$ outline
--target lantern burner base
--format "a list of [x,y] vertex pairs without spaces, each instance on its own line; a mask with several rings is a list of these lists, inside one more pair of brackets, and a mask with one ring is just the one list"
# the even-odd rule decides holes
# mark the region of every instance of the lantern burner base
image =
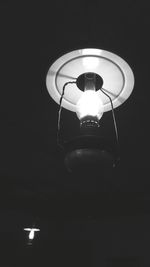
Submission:
[[100,171],[100,169],[104,168],[113,167],[116,165],[117,159],[117,153],[115,145],[114,145],[107,140],[98,136],[94,136],[91,135],[87,136],[81,136],[70,141],[65,144],[65,155],[64,162],[66,167],[69,172],[78,172],[83,171],[87,172],[92,171]]

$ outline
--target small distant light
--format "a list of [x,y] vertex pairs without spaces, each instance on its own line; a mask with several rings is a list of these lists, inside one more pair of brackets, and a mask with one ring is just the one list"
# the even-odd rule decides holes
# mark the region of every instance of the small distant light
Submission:
[[29,240],[33,240],[35,235],[35,231],[36,232],[41,230],[37,228],[24,228],[24,231],[28,231],[29,233]]

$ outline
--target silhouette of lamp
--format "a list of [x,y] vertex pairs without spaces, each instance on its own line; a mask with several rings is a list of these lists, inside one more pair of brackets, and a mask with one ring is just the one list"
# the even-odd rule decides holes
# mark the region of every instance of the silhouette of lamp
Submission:
[[[114,113],[114,109],[123,104],[128,98],[132,92],[134,85],[134,75],[128,63],[119,56],[113,53],[99,49],[88,48],[86,49],[80,49],[67,53],[56,60],[49,68],[46,78],[46,83],[49,94],[58,105],[59,103],[58,124],[58,134],[57,136],[58,144],[60,144],[60,116],[62,107],[68,110],[75,112],[80,121],[81,135],[71,141],[61,144],[65,151],[65,163],[68,169],[72,170],[79,166],[90,166],[108,163],[114,165],[118,156],[118,132]],[[100,120],[104,112],[112,111],[117,144],[117,149],[112,148],[108,140],[97,135]]]

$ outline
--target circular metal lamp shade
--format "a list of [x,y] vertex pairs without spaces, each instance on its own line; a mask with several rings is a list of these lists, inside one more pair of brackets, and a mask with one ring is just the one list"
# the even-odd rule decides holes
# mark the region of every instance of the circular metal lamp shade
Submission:
[[[124,102],[125,102],[130,95],[133,89],[134,85],[134,76],[132,71],[129,65],[120,57],[113,53],[104,50],[98,49],[89,48],[87,49],[81,49],[70,52],[62,56],[53,63],[49,69],[46,79],[46,83],[48,91],[51,97],[58,103],[59,103],[62,92],[63,86],[66,82],[71,81],[75,81],[78,77],[84,73],[89,72],[93,72],[97,74],[102,77],[103,81],[103,90],[111,97],[113,104],[114,109],[119,106]],[[70,84],[66,87],[64,96],[62,102],[62,106],[68,110],[76,112],[76,105],[78,101],[83,93],[77,86],[76,84]],[[96,93],[99,95],[103,103],[104,108],[104,112],[111,110],[111,105],[108,97],[99,90]]]

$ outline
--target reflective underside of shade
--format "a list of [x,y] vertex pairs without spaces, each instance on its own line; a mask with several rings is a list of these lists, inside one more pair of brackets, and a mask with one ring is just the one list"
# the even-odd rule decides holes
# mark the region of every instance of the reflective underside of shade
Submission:
[[[47,88],[50,95],[58,104],[62,93],[62,89],[64,84],[69,81],[75,81],[78,77],[80,75],[87,72],[92,72],[96,73],[102,77],[103,81],[103,89],[112,99],[114,108],[118,107],[124,102],[125,102],[132,92],[134,85],[134,76],[132,71],[130,67],[125,60],[113,53],[104,50],[90,48],[86,49],[82,49],[73,51],[66,54],[62,56],[58,59],[51,65],[47,74],[46,81]],[[67,109],[76,112],[76,104],[80,98],[83,93],[77,86],[76,84],[70,84],[66,86],[65,91],[64,97],[62,102],[62,106]],[[111,110],[111,106],[108,97],[99,90],[96,92],[100,97],[104,106],[104,112]]]

